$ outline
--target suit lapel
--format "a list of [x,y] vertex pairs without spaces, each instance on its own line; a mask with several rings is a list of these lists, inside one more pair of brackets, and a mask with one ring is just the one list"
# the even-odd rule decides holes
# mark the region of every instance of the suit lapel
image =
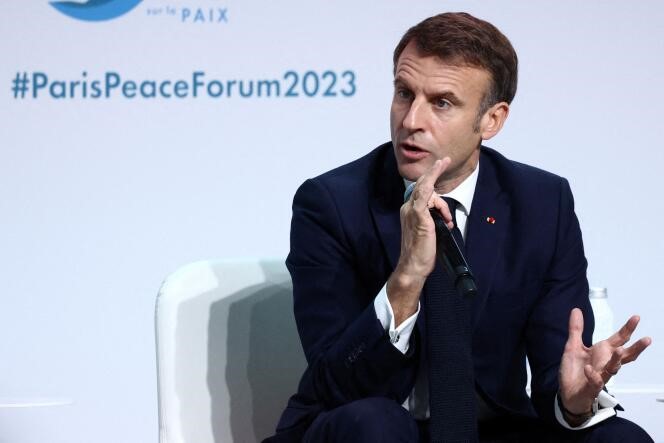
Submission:
[[483,152],[480,158],[480,169],[476,188],[468,220],[466,239],[466,256],[477,283],[478,293],[473,302],[472,316],[473,326],[475,326],[483,309],[492,285],[495,268],[500,256],[509,223],[510,214],[509,201],[506,194],[501,188],[495,168],[488,156]]
[[385,159],[380,165],[375,176],[369,204],[377,232],[389,261],[392,270],[396,267],[400,253],[401,230],[400,219],[400,208],[403,203],[403,194],[405,190],[403,180],[399,175],[391,143],[387,143],[384,154]]

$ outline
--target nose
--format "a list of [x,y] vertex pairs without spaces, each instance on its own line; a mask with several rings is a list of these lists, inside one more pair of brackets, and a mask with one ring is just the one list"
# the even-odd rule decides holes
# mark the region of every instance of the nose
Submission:
[[410,104],[408,111],[404,117],[402,124],[404,128],[413,131],[423,129],[425,118],[425,110],[423,104],[417,100],[413,100]]

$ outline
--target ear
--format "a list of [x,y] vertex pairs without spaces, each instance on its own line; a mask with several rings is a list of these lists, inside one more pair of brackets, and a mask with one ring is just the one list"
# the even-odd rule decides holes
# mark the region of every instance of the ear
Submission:
[[488,140],[497,134],[502,128],[509,114],[509,104],[505,102],[500,102],[495,104],[485,112],[485,113],[481,118],[479,127],[482,140]]

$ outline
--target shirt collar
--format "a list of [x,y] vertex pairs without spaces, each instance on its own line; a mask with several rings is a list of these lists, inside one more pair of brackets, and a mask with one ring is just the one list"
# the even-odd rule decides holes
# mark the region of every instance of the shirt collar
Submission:
[[[458,202],[457,209],[462,211],[467,217],[471,207],[477,183],[479,168],[479,161],[477,166],[471,174],[453,190],[442,196],[454,198]],[[404,181],[406,188],[413,182],[406,179]]]

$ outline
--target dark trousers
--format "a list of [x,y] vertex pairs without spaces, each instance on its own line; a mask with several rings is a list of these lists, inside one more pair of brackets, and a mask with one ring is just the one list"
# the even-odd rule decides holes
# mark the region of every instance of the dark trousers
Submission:
[[[355,442],[359,443],[376,442],[404,442],[413,443],[429,441],[427,422],[416,421],[402,406],[391,400],[376,397],[359,400],[322,413],[316,418],[304,436],[304,442],[310,443],[337,442]],[[634,423],[619,417],[612,417],[587,430],[571,431],[548,425],[538,420],[505,417],[493,421],[479,424],[480,442],[486,443],[531,442],[616,443],[620,442],[639,443],[652,443],[653,441],[644,430]]]

